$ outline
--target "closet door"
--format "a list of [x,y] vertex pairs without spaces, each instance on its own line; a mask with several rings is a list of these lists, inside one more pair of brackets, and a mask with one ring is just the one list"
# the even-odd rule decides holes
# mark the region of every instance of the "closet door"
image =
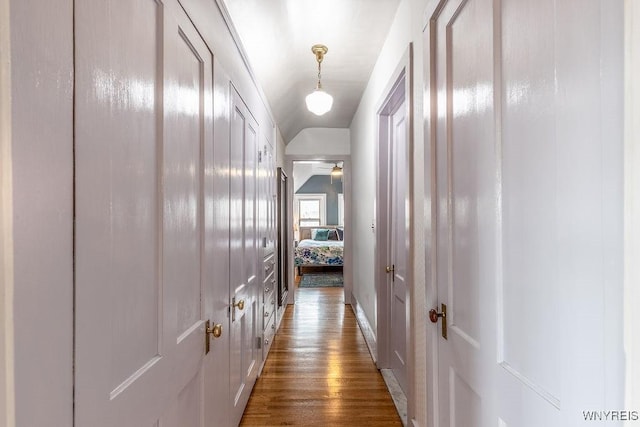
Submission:
[[132,2],[86,0],[75,4],[76,37],[75,244],[76,275],[75,422],[76,427],[131,426],[195,427],[204,425],[202,364],[205,357],[205,302],[212,278],[203,277],[203,177],[205,144],[212,144],[212,55],[176,1],[141,0]]
[[231,311],[230,342],[230,372],[231,396],[233,409],[232,424],[236,425],[240,420],[256,379],[259,366],[259,315],[258,283],[258,239],[256,202],[257,192],[256,176],[257,172],[257,123],[236,91],[232,88],[232,100],[230,150],[231,173],[230,182],[231,205],[230,214],[230,275]]

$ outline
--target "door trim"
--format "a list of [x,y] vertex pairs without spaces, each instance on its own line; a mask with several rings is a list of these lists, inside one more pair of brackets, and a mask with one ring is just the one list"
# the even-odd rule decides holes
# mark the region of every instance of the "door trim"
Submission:
[[[424,147],[424,159],[425,177],[427,181],[424,186],[425,214],[425,253],[426,305],[427,309],[437,307],[438,301],[437,279],[436,272],[437,248],[437,202],[434,198],[437,192],[436,156],[435,155],[437,112],[436,62],[434,57],[436,52],[436,29],[434,24],[448,0],[434,0],[429,4],[424,13],[423,36],[423,70],[422,83],[423,87]],[[438,370],[439,362],[438,358],[439,328],[429,327],[426,336],[426,411],[428,415],[426,421],[426,427],[436,427],[439,421],[438,376]]]
[[[377,348],[377,365],[380,369],[390,367],[390,312],[391,296],[387,284],[387,274],[384,269],[390,253],[387,224],[387,216],[390,204],[388,197],[388,157],[386,153],[389,144],[387,123],[390,116],[390,108],[404,100],[407,118],[406,123],[407,150],[411,159],[414,150],[413,145],[413,44],[410,43],[394,71],[391,75],[383,92],[384,96],[378,104],[376,116],[377,122],[377,141],[375,151],[376,179],[376,196],[374,217],[375,237],[374,257],[377,319],[376,324]],[[414,202],[413,197],[413,162],[408,161],[408,194],[409,204],[408,213],[410,218],[408,234],[410,238],[407,271],[407,297],[406,301],[407,313],[407,375],[408,379],[407,400],[409,404],[409,419],[412,411],[410,396],[415,387],[416,379],[409,373],[414,371],[412,306],[413,296],[413,257],[415,240],[412,234],[415,218],[413,211]]]

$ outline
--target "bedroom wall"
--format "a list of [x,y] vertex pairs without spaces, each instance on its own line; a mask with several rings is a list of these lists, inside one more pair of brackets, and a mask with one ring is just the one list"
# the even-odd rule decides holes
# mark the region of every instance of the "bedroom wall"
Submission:
[[336,179],[332,184],[331,177],[326,175],[313,175],[296,191],[296,194],[326,194],[326,225],[338,225],[338,194],[343,192],[342,180]]
[[286,146],[286,155],[346,155],[350,154],[350,130],[341,128],[306,128],[299,132]]
[[425,294],[425,246],[417,243],[425,241],[426,226],[424,189],[425,183],[422,110],[422,75],[423,71],[422,42],[423,19],[428,0],[402,0],[351,125],[351,150],[353,162],[353,192],[354,196],[352,214],[354,241],[353,295],[364,312],[373,330],[377,328],[376,295],[374,276],[374,256],[376,221],[375,214],[375,194],[376,188],[375,153],[377,137],[377,111],[385,95],[384,91],[392,75],[409,46],[413,42],[413,103],[414,121],[411,180],[413,241],[416,242],[412,255],[413,267],[413,283],[411,287],[411,310],[416,316],[410,320],[412,335],[408,337],[412,344],[410,354],[413,365],[413,381],[409,409],[415,425],[426,426],[426,352],[425,341],[427,324]]

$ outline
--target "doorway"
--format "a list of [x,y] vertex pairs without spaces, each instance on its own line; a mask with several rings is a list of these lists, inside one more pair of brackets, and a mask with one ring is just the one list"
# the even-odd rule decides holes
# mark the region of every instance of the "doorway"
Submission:
[[[291,247],[289,252],[290,270],[289,304],[295,302],[296,287],[333,286],[343,287],[344,304],[350,303],[352,290],[350,261],[351,255],[349,188],[350,188],[350,160],[348,155],[323,156],[309,155],[299,155],[287,158],[287,164],[291,173],[289,181],[289,215],[290,219],[289,228]],[[327,236],[322,235],[326,229]],[[315,234],[320,229],[320,234]]]
[[410,246],[411,224],[410,176],[411,126],[410,75],[406,72],[410,69],[411,50],[410,48],[400,66],[393,75],[378,112],[377,181],[376,283],[378,306],[378,336],[379,344],[378,365],[379,369],[389,369],[406,395],[409,389],[408,376],[409,335],[408,330],[410,315],[409,299],[411,282],[411,250]]

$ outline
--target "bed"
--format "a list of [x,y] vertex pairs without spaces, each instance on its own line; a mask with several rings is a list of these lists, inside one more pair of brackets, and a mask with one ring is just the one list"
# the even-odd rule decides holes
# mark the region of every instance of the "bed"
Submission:
[[[343,266],[344,260],[344,241],[339,238],[343,236],[342,227],[330,226],[319,226],[315,227],[300,227],[300,241],[295,249],[295,265],[300,272],[300,267],[314,266],[319,267],[323,266],[338,267]],[[329,230],[326,237],[322,230]]]

